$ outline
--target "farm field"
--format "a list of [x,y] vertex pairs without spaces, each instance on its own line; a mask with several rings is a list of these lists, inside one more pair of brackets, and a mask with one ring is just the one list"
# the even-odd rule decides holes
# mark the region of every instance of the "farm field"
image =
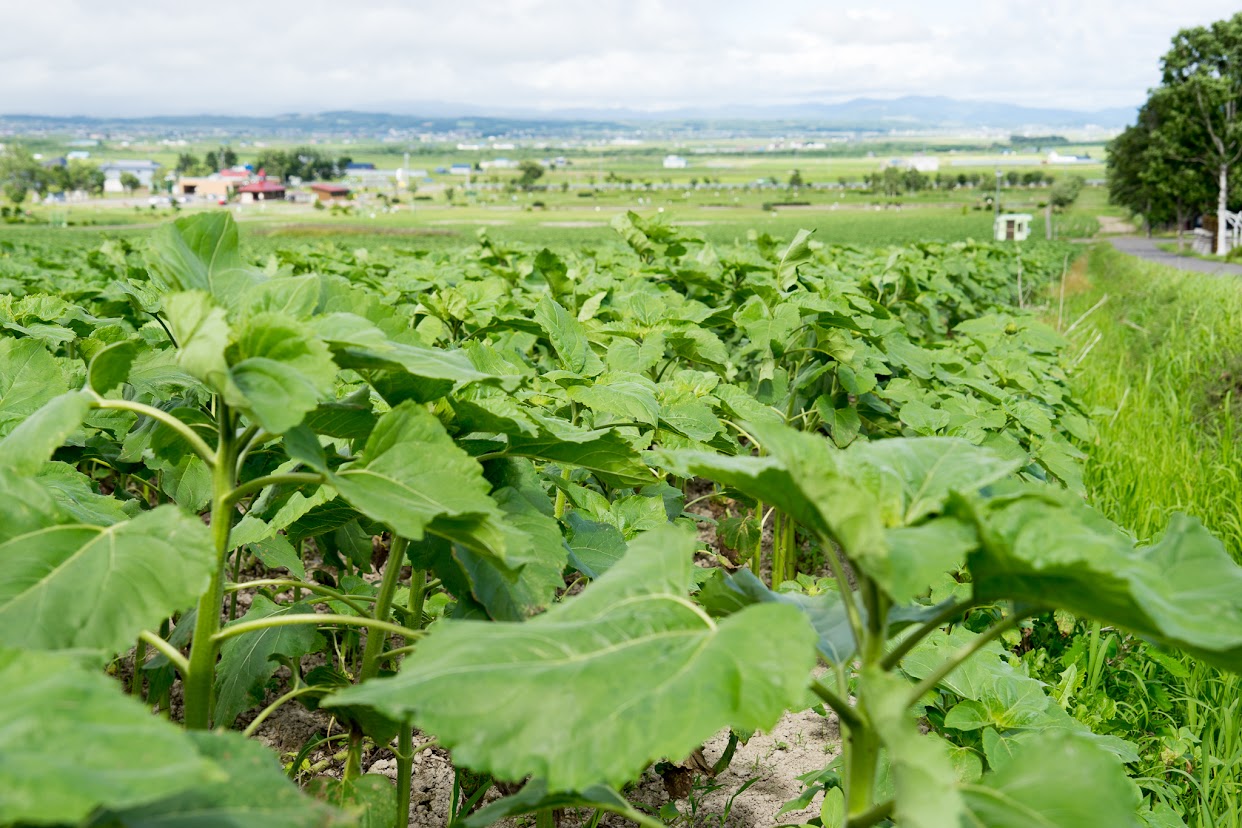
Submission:
[[[554,203],[538,211],[475,205],[362,216],[195,211],[177,218],[139,209],[131,227],[0,228],[0,555],[12,569],[0,586],[5,730],[24,734],[3,762],[30,769],[0,796],[0,824],[174,825],[193,817],[222,825],[691,825],[742,818],[806,825],[1237,825],[1237,732],[1230,713],[1242,634],[1219,621],[1242,614],[1231,418],[1208,417],[1212,405],[1233,412],[1237,303],[1221,284],[1133,270],[1120,254],[1060,242],[988,243],[992,214],[968,205],[822,210],[744,205],[724,220],[710,207],[611,204],[586,226],[558,226]],[[778,813],[747,810],[768,783],[729,763],[760,746],[811,762]],[[1089,187],[1060,235],[1091,236],[1100,199]],[[1184,455],[1206,458],[1201,480],[1185,477]],[[56,760],[66,738],[83,760],[67,767]]]

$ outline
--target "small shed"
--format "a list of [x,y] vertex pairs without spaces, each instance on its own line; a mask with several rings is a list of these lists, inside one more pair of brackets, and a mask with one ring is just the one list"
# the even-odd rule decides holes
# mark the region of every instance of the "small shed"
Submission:
[[994,224],[994,238],[998,241],[1024,241],[1029,237],[1032,218],[1031,214],[1001,214],[996,217]]
[[259,180],[237,188],[244,202],[284,200],[286,196],[286,189],[284,184],[275,181]]
[[310,185],[311,190],[319,201],[324,202],[329,202],[347,199],[350,195],[350,189],[344,185],[328,183],[315,183]]

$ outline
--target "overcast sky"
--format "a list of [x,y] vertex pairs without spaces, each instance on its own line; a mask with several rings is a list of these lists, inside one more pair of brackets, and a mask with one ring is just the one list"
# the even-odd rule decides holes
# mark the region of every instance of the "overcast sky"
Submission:
[[212,0],[200,4],[156,0],[0,0],[0,113],[125,116],[206,113],[267,114],[345,109],[410,112],[422,101],[511,108],[625,107],[638,109],[841,100],[863,96],[936,95],[1078,109],[1138,105],[1158,78],[1158,61],[1178,28],[1207,24],[1237,11],[1237,0],[990,0],[877,0],[363,0]]

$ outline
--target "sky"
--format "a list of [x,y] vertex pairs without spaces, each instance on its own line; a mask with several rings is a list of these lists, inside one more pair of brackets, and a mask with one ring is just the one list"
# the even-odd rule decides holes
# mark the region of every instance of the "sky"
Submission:
[[897,0],[467,0],[259,0],[186,3],[163,0],[0,0],[0,113],[113,116],[220,113],[255,115],[347,109],[416,114],[422,101],[482,109],[660,109],[843,101],[857,97],[931,95],[1081,110],[1139,105],[1159,78],[1159,60],[1177,29],[1211,23],[1237,12],[1236,0],[990,0]]

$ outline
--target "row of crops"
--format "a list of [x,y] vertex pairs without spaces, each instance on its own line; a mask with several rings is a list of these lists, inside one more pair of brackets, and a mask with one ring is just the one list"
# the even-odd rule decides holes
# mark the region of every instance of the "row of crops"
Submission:
[[[407,825],[416,729],[450,752],[463,780],[454,818],[467,827],[570,807],[660,826],[622,794],[654,761],[680,760],[724,727],[740,739],[808,706],[841,722],[843,753],[806,782],[823,827],[1178,825],[1124,770],[1139,757],[1126,739],[1095,734],[1069,715],[1002,645],[1055,609],[1097,619],[1229,669],[1242,665],[1242,572],[1197,521],[1179,516],[1156,543],[1143,547],[1081,501],[1079,443],[1091,437],[1092,422],[1068,392],[1061,336],[1018,307],[1063,272],[1066,249],[965,243],[870,250],[820,245],[807,234],[718,248],[632,214],[615,223],[624,246],[562,254],[481,243],[459,254],[298,248],[247,261],[229,216],[203,213],[167,225],[142,246],[114,240],[88,251],[0,244],[0,679],[0,824],[179,825]],[[284,767],[249,735],[289,705],[333,721],[341,772],[308,780],[306,757],[322,735]],[[362,756],[391,750],[398,781],[362,772]],[[692,499],[717,505],[712,519],[690,511]]]

